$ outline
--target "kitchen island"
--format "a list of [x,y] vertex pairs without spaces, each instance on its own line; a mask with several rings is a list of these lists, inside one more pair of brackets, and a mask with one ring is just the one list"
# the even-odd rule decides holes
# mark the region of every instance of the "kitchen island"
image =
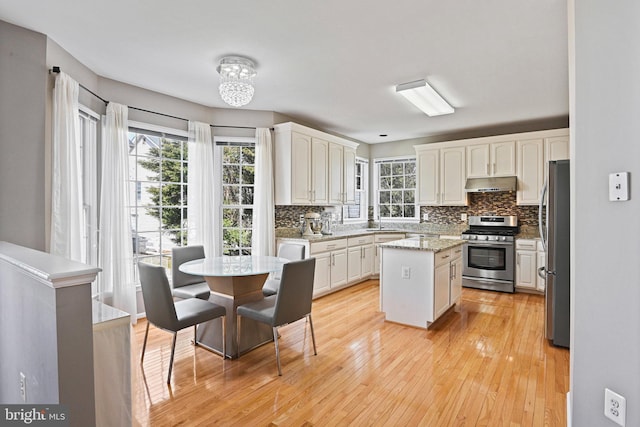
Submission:
[[423,328],[427,328],[451,307],[460,302],[462,283],[462,246],[464,242],[460,240],[416,237],[381,244],[380,307],[387,321]]

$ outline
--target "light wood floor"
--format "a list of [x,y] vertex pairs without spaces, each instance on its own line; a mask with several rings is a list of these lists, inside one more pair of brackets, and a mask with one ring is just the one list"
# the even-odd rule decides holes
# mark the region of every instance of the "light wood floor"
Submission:
[[314,301],[312,311],[319,355],[313,355],[310,335],[304,321],[281,328],[281,356],[283,376],[278,378],[273,344],[267,344],[235,360],[222,360],[220,356],[191,345],[192,328],[179,332],[171,387],[166,384],[171,335],[151,326],[143,370],[138,362],[146,323],[143,319],[135,326],[132,353],[134,425],[167,426],[171,425],[304,426],[370,425],[394,426],[566,426],[565,397],[569,387],[569,350],[551,347],[543,336],[543,296],[502,293],[464,289],[460,312],[450,310],[427,331],[386,322],[378,310],[379,282],[372,280]]

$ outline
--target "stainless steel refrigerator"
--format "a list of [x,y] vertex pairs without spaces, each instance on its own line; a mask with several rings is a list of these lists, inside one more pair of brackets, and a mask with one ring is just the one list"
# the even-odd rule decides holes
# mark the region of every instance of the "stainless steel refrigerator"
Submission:
[[568,348],[570,344],[570,171],[570,165],[569,160],[549,161],[549,176],[541,197],[539,219],[541,237],[546,250],[546,266],[540,268],[538,272],[546,281],[545,292],[545,335],[554,345]]

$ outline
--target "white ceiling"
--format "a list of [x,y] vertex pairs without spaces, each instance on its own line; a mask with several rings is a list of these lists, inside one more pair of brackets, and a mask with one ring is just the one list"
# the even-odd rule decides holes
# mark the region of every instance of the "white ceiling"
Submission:
[[[172,0],[86,0],[5,0],[0,3],[0,19],[44,33],[97,74],[109,78],[213,107],[226,108],[217,91],[218,76],[215,69],[220,58],[231,54],[247,56],[257,62],[256,93],[248,109],[276,111],[363,142],[373,143],[446,134],[494,126],[568,116],[567,12],[566,0],[319,0],[178,1]],[[395,85],[425,78],[456,110],[455,114],[429,118],[394,92]]]

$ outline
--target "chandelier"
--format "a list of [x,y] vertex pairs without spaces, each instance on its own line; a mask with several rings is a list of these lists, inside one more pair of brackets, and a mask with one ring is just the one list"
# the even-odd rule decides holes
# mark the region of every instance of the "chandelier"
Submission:
[[219,92],[223,100],[228,104],[234,107],[240,107],[246,105],[251,101],[254,94],[253,77],[257,74],[255,70],[255,63],[250,59],[238,56],[229,56],[221,59],[217,70],[220,75],[220,79]]

